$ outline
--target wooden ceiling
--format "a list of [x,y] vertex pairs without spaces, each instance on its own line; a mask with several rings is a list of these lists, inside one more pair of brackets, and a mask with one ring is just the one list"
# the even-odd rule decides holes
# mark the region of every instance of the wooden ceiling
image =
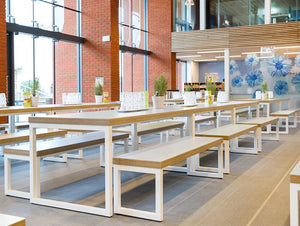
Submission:
[[[238,55],[244,52],[260,51],[260,47],[268,47],[272,48],[275,46],[300,46],[300,22],[291,22],[287,23],[283,23],[264,25],[259,25],[225,28],[182,32],[172,32],[172,52],[176,53],[178,59],[187,59],[185,58],[180,58],[180,56],[197,55],[197,52],[223,50],[226,48],[230,48],[230,55]],[[217,55],[222,55],[222,53],[213,53],[209,55],[205,54],[205,58],[210,58]],[[288,49],[290,52],[299,50]],[[188,60],[196,59],[195,57]],[[279,52],[283,50],[275,50]]]

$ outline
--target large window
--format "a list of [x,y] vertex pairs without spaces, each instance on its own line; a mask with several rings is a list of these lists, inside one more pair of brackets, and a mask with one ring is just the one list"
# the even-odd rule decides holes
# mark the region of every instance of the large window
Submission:
[[199,15],[200,17],[199,10],[199,0],[194,0],[194,5],[192,6],[186,6],[185,4],[186,0],[175,0],[175,31],[179,32],[180,31],[199,30]]
[[278,0],[272,0],[271,3],[271,23],[287,22],[292,21],[297,21],[300,19],[299,6],[299,1],[297,0],[284,0],[286,1]]
[[148,49],[147,42],[147,12],[146,10],[147,0],[119,0],[119,27],[120,53],[120,91],[142,91],[148,89],[147,80],[147,73],[148,75],[147,65],[148,59],[146,50]]
[[[81,0],[75,0],[69,1],[63,0],[6,0],[6,7],[7,21],[10,26],[8,30],[11,45],[10,50],[14,54],[9,54],[8,65],[12,65],[10,79],[15,82],[9,91],[11,96],[10,100],[10,104],[21,105],[23,101],[23,92],[31,81],[38,77],[41,86],[40,99],[40,103],[61,103],[61,94],[64,92],[75,92],[80,91],[80,83],[78,79],[81,73],[80,64],[80,54],[79,42],[75,41],[77,37],[74,35],[80,36],[80,10]],[[57,32],[61,32],[59,41],[56,37]],[[49,36],[40,30],[50,31]],[[12,26],[15,24],[22,25],[22,27]]]

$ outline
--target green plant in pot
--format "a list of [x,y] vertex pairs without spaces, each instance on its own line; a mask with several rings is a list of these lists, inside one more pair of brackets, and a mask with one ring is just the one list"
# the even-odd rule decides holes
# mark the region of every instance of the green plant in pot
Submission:
[[216,84],[212,82],[208,82],[206,85],[206,90],[211,92],[211,95],[215,95],[216,91]]
[[268,82],[264,81],[261,86],[262,92],[262,99],[268,99],[267,84],[267,83]]
[[103,92],[103,88],[101,84],[99,83],[98,83],[94,84],[95,102],[98,103],[102,103],[103,101],[103,94],[102,96]]
[[41,91],[40,82],[39,83],[39,78],[35,78],[34,80],[29,83],[29,85],[31,88],[31,106],[33,107],[37,107],[38,105],[39,99],[39,95]]
[[189,85],[185,87],[185,92],[191,92],[192,90],[192,86]]
[[159,109],[157,108],[163,108],[164,95],[165,95],[167,89],[168,81],[164,74],[161,74],[161,75],[154,79],[154,96],[152,97],[153,103],[153,108]]

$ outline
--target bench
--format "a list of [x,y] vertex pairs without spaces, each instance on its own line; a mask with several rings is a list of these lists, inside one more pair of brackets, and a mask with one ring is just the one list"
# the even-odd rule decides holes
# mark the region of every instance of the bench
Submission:
[[[145,149],[124,154],[113,158],[114,170],[114,209],[115,213],[148,219],[159,221],[163,221],[163,169],[166,167],[205,151],[210,148],[218,146],[218,168],[216,173],[206,172],[199,172],[192,169],[188,171],[188,175],[201,176],[211,176],[221,178],[223,177],[223,158],[222,143],[224,141],[220,138],[198,137],[193,137],[189,136],[175,141],[175,142],[166,143]],[[151,174],[155,174],[155,212],[143,211],[135,209],[122,207],[121,202],[121,171],[137,172]]]
[[277,117],[281,118],[280,119],[285,121],[285,131],[280,131],[280,133],[287,134],[289,133],[289,117],[292,116],[294,117],[293,125],[290,127],[295,128],[297,127],[297,112],[300,110],[296,109],[293,109],[295,110],[282,110],[270,113],[270,116]]
[[[257,125],[230,124],[228,125],[227,125],[197,133],[196,136],[213,137],[218,137],[223,138],[224,145],[225,149],[225,160],[224,173],[229,173],[230,171],[230,157],[229,152],[245,153],[256,154],[258,153],[258,147],[257,149],[258,140],[257,142],[258,136],[258,131],[257,133],[258,127]],[[230,141],[242,135],[249,133],[250,131],[254,131],[254,147],[252,148],[246,148],[238,149],[238,145],[235,147],[232,142],[231,149],[230,146]]]
[[[37,144],[37,149],[36,156],[34,156],[37,160],[37,165],[39,170],[40,157],[42,158],[59,154],[75,150],[82,148],[86,148],[90,147],[103,145],[105,142],[104,132],[92,132],[83,135],[64,138],[46,141]],[[28,161],[30,160],[30,152],[29,143],[25,143],[17,146],[5,146],[4,149],[4,187],[5,195],[7,195],[29,199],[29,193],[21,191],[13,190],[11,187],[11,159],[15,159],[19,160]],[[113,141],[124,140],[125,152],[127,152],[127,140],[129,136],[127,133],[113,133],[112,139]],[[40,186],[39,182],[36,183]]]
[[[27,122],[22,122],[20,123],[15,123],[15,129],[19,130],[22,129],[28,129],[29,127],[29,123]],[[3,128],[7,130],[9,128],[9,124],[7,123],[3,124],[0,124],[0,128]]]
[[268,137],[263,139],[270,140],[274,140],[279,141],[279,118],[277,117],[257,117],[244,121],[238,122],[238,124],[257,125],[258,127],[258,152],[261,152],[262,150],[262,142],[261,142],[263,138],[262,135],[262,128],[268,125],[270,125],[276,123],[276,135],[275,139],[273,138]]
[[[184,123],[185,122],[169,120],[171,121],[164,121],[145,123],[138,123],[137,126],[137,136],[139,137],[145,135],[147,135],[160,132],[178,128],[180,129],[180,136],[183,137],[183,131]],[[114,128],[113,131],[116,132],[121,132],[128,133],[130,136],[132,132],[131,126],[124,126],[126,127],[122,127]],[[162,134],[161,133],[161,143],[163,140]],[[168,142],[168,135],[167,133],[166,139]]]
[[299,201],[300,181],[300,160],[293,169],[290,174],[290,225],[293,226],[298,226],[299,224]]
[[21,217],[13,216],[4,214],[0,214],[0,225],[5,226],[24,226],[26,225],[25,220],[25,218]]
[[200,130],[200,123],[207,122],[211,122],[211,120],[214,124],[214,127],[217,127],[217,116],[203,115],[196,115],[195,118],[195,125],[198,126],[198,130]]

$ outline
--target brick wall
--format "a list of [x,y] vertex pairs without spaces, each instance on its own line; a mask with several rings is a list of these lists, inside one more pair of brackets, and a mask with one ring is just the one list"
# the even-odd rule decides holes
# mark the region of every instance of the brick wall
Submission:
[[[5,0],[0,0],[0,6],[1,4],[0,11],[0,93],[6,93],[7,96],[7,64],[6,45],[6,19],[5,4]],[[0,117],[0,123],[3,123],[7,122],[7,117]]]
[[173,53],[171,53],[171,43],[172,21],[172,1],[148,1],[148,16],[149,20],[148,24],[149,28],[149,34],[148,39],[149,49],[152,53],[149,57],[149,96],[153,95],[153,79],[162,73],[168,76],[169,83],[168,84],[168,89],[176,89],[176,55]]
[[[87,41],[83,44],[82,53],[83,88],[83,102],[93,102],[94,100],[93,84],[95,83],[95,77],[104,77],[104,91],[109,91],[110,101],[114,101],[119,100],[119,43],[118,20],[118,1],[114,0],[104,0],[98,1],[82,0],[82,35]],[[106,36],[110,35],[110,42],[102,42],[102,36]]]

